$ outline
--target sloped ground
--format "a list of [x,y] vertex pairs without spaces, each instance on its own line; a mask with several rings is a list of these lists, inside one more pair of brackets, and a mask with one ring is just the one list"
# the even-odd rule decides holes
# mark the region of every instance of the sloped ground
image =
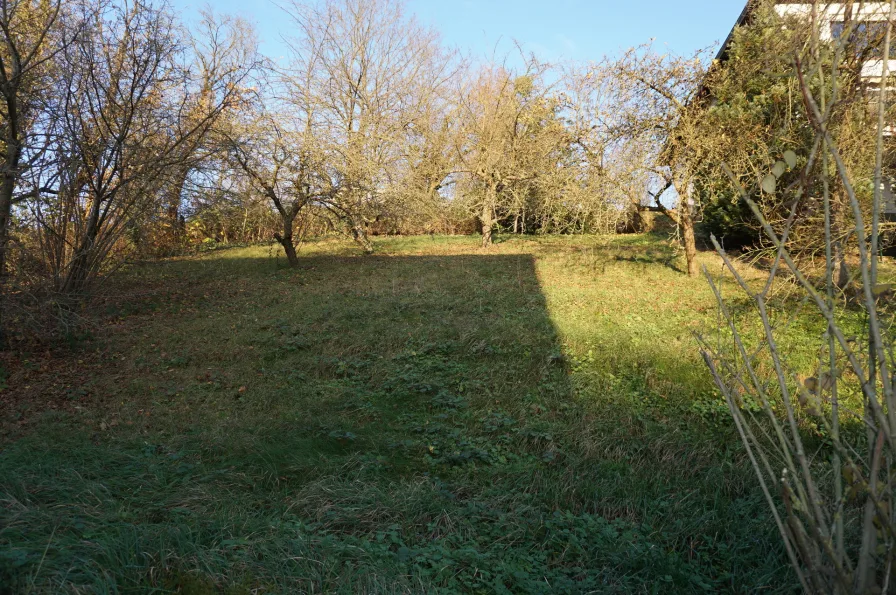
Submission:
[[714,304],[704,280],[688,280],[667,244],[656,237],[511,239],[482,252],[475,238],[382,238],[373,257],[356,256],[352,245],[331,241],[304,247],[301,269],[290,271],[269,247],[238,249],[136,267],[106,289],[111,298],[96,308],[93,338],[72,351],[9,360],[8,388],[1,394],[4,438],[0,455],[0,582],[8,592],[387,593],[791,592],[797,589],[751,471],[697,354],[691,331],[714,323]]

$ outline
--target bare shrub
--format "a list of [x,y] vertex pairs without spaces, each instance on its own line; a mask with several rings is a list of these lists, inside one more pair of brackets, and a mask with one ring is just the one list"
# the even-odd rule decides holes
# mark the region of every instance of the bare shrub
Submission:
[[[791,561],[805,590],[818,593],[879,593],[891,590],[896,556],[896,526],[893,511],[896,483],[896,395],[893,380],[892,286],[882,283],[878,258],[884,180],[889,176],[886,98],[889,63],[878,60],[877,94],[877,133],[867,135],[876,145],[871,209],[863,209],[860,186],[869,183],[845,164],[837,120],[846,91],[839,67],[852,53],[850,32],[861,24],[847,21],[842,42],[823,43],[817,34],[791,58],[815,140],[808,155],[785,151],[770,170],[762,173],[754,188],[744,188],[732,170],[723,166],[776,252],[764,279],[746,278],[713,236],[712,240],[744,300],[724,295],[729,282],[714,278],[704,269],[719,302],[721,324],[717,333],[700,336],[703,357],[726,400],[782,536]],[[789,238],[807,201],[819,203],[823,218],[825,259],[823,268],[795,256]],[[755,200],[757,189],[788,205],[789,217],[773,226]],[[774,295],[781,269],[789,272],[797,292],[783,299]],[[838,243],[858,263],[845,283],[840,277]],[[893,6],[890,2],[885,37],[879,40],[884,55],[889,55]],[[823,22],[820,3],[807,16],[816,31]],[[848,212],[837,222],[837,195],[842,192]],[[789,185],[780,182],[787,171],[794,171],[797,182]],[[835,234],[840,224],[848,226],[848,233]],[[797,341],[789,327],[800,324]]]

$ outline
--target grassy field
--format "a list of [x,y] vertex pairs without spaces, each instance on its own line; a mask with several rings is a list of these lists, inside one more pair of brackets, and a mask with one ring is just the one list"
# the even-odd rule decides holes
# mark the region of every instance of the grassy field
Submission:
[[[716,324],[714,302],[704,280],[688,280],[668,244],[652,236],[510,239],[483,252],[474,237],[378,239],[375,256],[360,257],[349,243],[325,242],[303,246],[301,268],[289,270],[271,247],[229,249],[199,257],[135,266],[106,287],[107,298],[92,311],[93,333],[69,350],[10,359],[6,364],[0,450],[0,593],[553,593],[794,592],[797,586],[745,457],[697,353],[692,331]],[[720,264],[707,254],[704,262],[718,271]]]

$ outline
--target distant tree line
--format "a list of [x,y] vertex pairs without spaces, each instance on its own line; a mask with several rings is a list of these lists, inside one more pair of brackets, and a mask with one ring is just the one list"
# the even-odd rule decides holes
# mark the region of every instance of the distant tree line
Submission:
[[[805,160],[812,139],[783,46],[801,43],[799,27],[777,37],[762,33],[780,25],[766,8],[753,26],[737,33],[728,62],[714,65],[707,50],[685,57],[657,53],[649,44],[594,63],[547,64],[524,52],[499,60],[473,60],[444,45],[437,34],[404,12],[400,0],[297,0],[282,6],[291,31],[286,59],[274,62],[260,55],[255,34],[247,21],[207,11],[188,28],[163,0],[0,0],[0,265],[3,295],[0,324],[24,301],[52,305],[55,312],[73,312],[99,281],[130,259],[174,255],[200,245],[277,241],[291,266],[298,263],[297,247],[303,238],[338,232],[350,236],[364,253],[372,252],[371,234],[478,233],[487,247],[496,233],[612,233],[639,229],[648,212],[664,213],[678,228],[690,275],[696,273],[695,253],[701,235],[719,234],[742,246],[761,246],[760,236],[719,168],[722,154],[744,181],[782,158],[784,146]],[[850,162],[864,168],[860,107],[845,107],[836,114],[845,134],[855,135]],[[812,249],[818,222],[807,211],[804,225],[790,240]],[[786,205],[762,199],[771,221],[785,219]],[[777,183],[789,183],[793,167]]]

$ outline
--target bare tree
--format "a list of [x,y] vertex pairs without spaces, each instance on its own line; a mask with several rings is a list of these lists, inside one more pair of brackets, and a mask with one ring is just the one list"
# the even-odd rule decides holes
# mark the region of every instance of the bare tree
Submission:
[[[62,0],[0,0],[0,141],[2,148],[0,174],[0,286],[5,285],[8,246],[10,239],[10,223],[14,205],[35,195],[41,188],[29,186],[29,170],[45,156],[45,149],[51,141],[55,114],[47,110],[48,97],[54,95],[57,57],[78,33],[79,27],[73,19],[66,19]],[[3,321],[0,317],[0,333],[3,333]]]
[[182,59],[184,44],[172,15],[166,8],[151,8],[140,2],[84,7],[83,19],[88,25],[76,41],[62,52],[58,72],[62,94],[55,107],[61,115],[58,142],[53,149],[53,166],[42,173],[53,186],[53,192],[42,192],[29,203],[39,228],[44,258],[57,291],[67,296],[78,295],[110,264],[109,257],[117,250],[123,250],[126,230],[133,229],[153,208],[167,182],[171,169],[181,165],[198,138],[205,134],[227,108],[241,99],[240,83],[247,72],[243,66],[222,69],[215,78],[194,86],[194,74]]
[[[228,94],[233,94],[233,85],[242,83],[248,73],[260,68],[261,60],[258,55],[255,33],[250,25],[241,18],[217,14],[209,8],[201,11],[201,19],[193,30],[186,32],[185,58],[189,61],[191,84],[182,91],[190,96],[180,103],[184,108],[178,115],[179,127],[196,129],[193,134],[176,148],[171,157],[172,164],[167,174],[168,181],[163,190],[163,222],[173,237],[167,239],[176,243],[183,230],[182,208],[192,177],[202,170],[214,166],[230,146],[220,130],[230,118],[234,118],[238,109],[246,106],[244,101],[229,100],[221,104]],[[219,104],[223,107],[211,123],[204,122],[210,109]]]
[[[705,156],[711,152],[712,139],[702,135],[699,126],[700,116],[699,95],[706,70],[707,54],[705,50],[686,58],[667,54],[659,55],[649,45],[628,50],[623,57],[607,65],[614,75],[615,108],[622,116],[616,125],[618,134],[641,147],[645,147],[652,152],[647,162],[651,173],[663,181],[657,191],[651,193],[655,207],[671,218],[681,229],[688,274],[694,277],[698,272],[696,256],[695,220],[698,216],[698,206],[692,185],[694,174]],[[669,189],[676,191],[678,203],[676,208],[668,208],[662,199]]]
[[405,15],[400,2],[393,0],[326,0],[313,4],[293,3],[289,12],[297,24],[299,33],[291,42],[293,54],[289,97],[298,110],[308,114],[316,141],[326,155],[327,175],[331,181],[329,194],[320,203],[347,226],[353,237],[368,254],[372,249],[365,226],[385,210],[390,188],[390,172],[401,163],[408,126],[418,121],[429,103],[433,89],[445,84],[450,74],[451,57],[442,50],[436,34]]
[[283,248],[290,266],[298,266],[296,248],[295,227],[300,211],[314,201],[321,201],[331,193],[330,180],[322,174],[325,170],[320,161],[320,155],[308,127],[295,129],[288,117],[267,112],[259,105],[260,115],[238,126],[232,136],[230,149],[233,161],[247,177],[251,188],[267,199],[279,215],[281,223],[281,231],[274,236]]
[[469,208],[480,220],[483,248],[491,245],[493,229],[499,216],[518,209],[529,195],[544,189],[556,180],[562,158],[557,152],[568,146],[569,137],[556,115],[561,106],[559,99],[552,96],[544,78],[547,66],[530,59],[525,74],[517,75],[505,68],[485,67],[467,89],[463,90],[461,130],[457,138],[458,171],[465,179],[462,190]]
[[[405,128],[400,145],[400,152],[392,167],[387,171],[390,197],[386,200],[387,215],[398,223],[408,222],[411,229],[418,231],[435,229],[436,222],[443,218],[448,207],[445,197],[452,193],[456,181],[455,141],[460,129],[458,122],[461,111],[455,85],[426,85],[423,90],[428,94],[420,99],[418,112]],[[462,80],[465,73],[463,64],[459,64],[457,68],[450,71],[451,78]]]

